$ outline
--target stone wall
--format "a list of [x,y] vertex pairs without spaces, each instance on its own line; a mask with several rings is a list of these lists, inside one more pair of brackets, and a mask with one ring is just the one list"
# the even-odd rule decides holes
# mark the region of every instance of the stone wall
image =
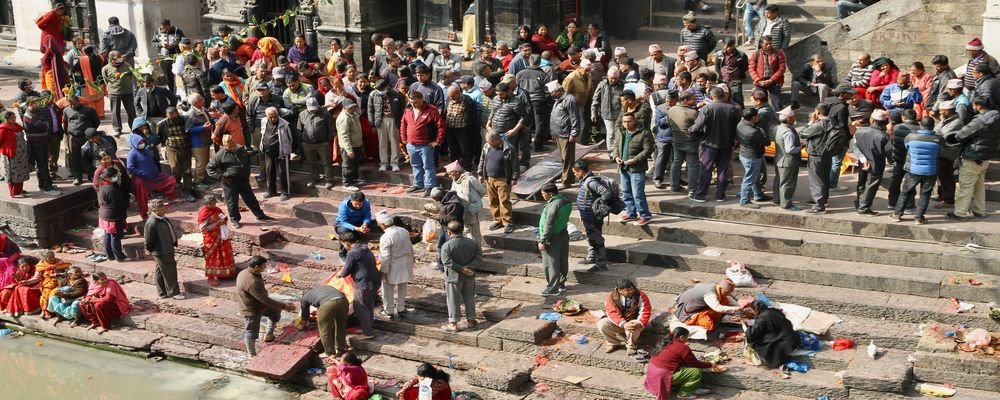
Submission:
[[20,244],[28,244],[43,247],[49,247],[60,242],[64,231],[73,228],[78,227],[84,223],[83,214],[96,206],[94,189],[87,185],[76,188],[69,189],[61,195],[52,199],[41,200],[32,198],[16,201],[12,200],[0,201],[0,225],[7,224],[11,232],[22,240]]
[[981,17],[986,7],[986,0],[884,0],[864,10],[827,27],[793,44],[788,52],[789,65],[802,65],[812,53],[828,54],[828,60],[833,60],[837,69],[844,73],[860,52],[869,52],[873,58],[884,55],[890,57],[902,68],[920,60],[930,69],[930,61],[935,55],[942,54],[948,56],[953,67],[961,66],[966,60],[964,44],[972,38],[983,35],[983,21]]

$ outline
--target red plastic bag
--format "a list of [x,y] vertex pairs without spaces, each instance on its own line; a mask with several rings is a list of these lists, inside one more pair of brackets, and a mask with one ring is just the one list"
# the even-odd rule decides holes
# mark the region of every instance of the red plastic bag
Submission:
[[843,338],[839,338],[834,341],[832,346],[833,350],[837,351],[841,351],[851,349],[857,345],[852,340]]

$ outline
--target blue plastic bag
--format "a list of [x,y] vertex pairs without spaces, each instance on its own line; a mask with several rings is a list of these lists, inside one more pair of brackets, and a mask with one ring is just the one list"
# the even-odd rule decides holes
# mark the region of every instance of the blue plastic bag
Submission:
[[768,297],[763,293],[758,293],[756,296],[756,300],[760,301],[769,308],[773,307]]
[[544,312],[546,313],[542,313],[537,317],[540,319],[550,321],[556,321],[561,318],[561,314],[553,312]]
[[799,349],[810,351],[818,351],[822,348],[823,344],[822,342],[815,334],[803,332],[800,331],[799,334],[801,343],[800,344]]

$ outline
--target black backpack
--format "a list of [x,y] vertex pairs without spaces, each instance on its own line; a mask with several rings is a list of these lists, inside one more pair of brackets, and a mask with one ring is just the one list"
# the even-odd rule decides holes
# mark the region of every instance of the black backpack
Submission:
[[620,186],[608,178],[596,175],[587,179],[582,185],[584,190],[590,190],[588,186],[590,180],[593,179],[600,185],[608,189],[611,195],[609,201],[605,202],[602,197],[598,197],[593,201],[592,206],[593,212],[596,220],[601,220],[612,214],[619,214],[625,210],[625,204],[622,199]]

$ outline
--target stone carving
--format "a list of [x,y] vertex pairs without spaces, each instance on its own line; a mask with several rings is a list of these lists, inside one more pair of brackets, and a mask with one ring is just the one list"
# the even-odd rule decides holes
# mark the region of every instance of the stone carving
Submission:
[[214,13],[219,10],[218,9],[218,0],[206,0],[203,6],[207,9],[207,13]]
[[312,26],[314,30],[318,29],[322,24],[322,20],[321,19],[318,15],[314,15],[313,17],[312,15]]
[[298,0],[300,10],[300,14],[310,14],[314,12],[314,4],[315,4],[314,0]]

